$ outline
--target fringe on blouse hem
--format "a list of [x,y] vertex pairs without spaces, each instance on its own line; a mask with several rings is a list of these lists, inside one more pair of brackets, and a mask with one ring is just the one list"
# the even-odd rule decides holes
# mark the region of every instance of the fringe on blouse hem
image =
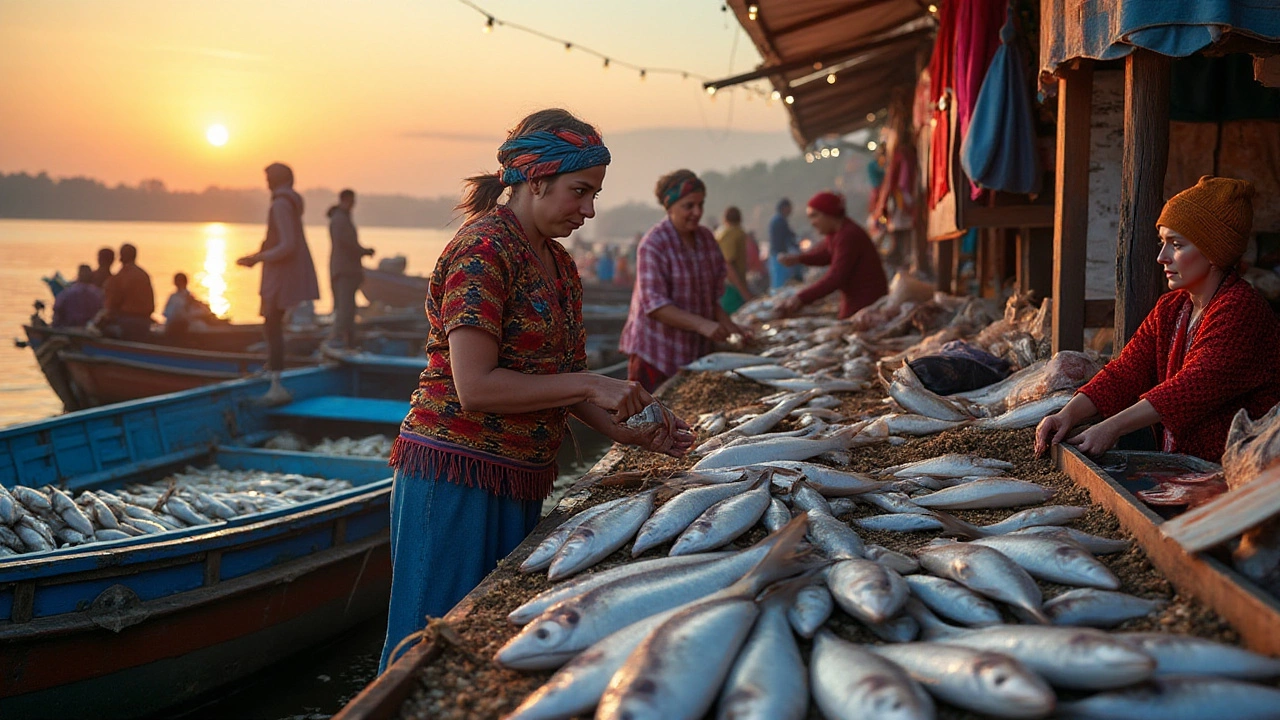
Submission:
[[394,442],[388,464],[408,475],[419,477],[438,477],[452,483],[480,489],[495,495],[521,500],[542,500],[549,496],[558,473],[555,463],[542,468],[519,468],[482,458],[440,448],[397,437]]

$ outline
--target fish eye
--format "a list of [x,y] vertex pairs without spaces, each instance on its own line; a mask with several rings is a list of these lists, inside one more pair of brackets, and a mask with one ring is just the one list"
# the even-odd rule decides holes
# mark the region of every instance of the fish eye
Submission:
[[535,635],[538,639],[545,640],[549,637],[550,633],[545,627],[540,627],[535,631]]
[[993,681],[994,685],[999,686],[1003,685],[1009,678],[1005,673],[1001,673],[994,675]]
[[571,611],[564,613],[563,617],[566,622],[571,625],[576,625],[580,620],[580,615],[575,611]]

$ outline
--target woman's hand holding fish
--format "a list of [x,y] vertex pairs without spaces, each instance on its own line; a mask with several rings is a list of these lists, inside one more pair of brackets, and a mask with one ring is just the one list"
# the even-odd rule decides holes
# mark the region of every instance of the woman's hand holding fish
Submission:
[[667,413],[670,419],[668,424],[661,423],[634,428],[621,424],[617,425],[612,439],[623,444],[633,445],[652,452],[660,453],[675,457],[682,457],[689,451],[694,440],[694,436],[688,425],[683,419]]
[[601,375],[591,374],[591,382],[588,388],[587,401],[610,412],[616,424],[640,412],[654,400],[651,396],[638,382],[619,380]]

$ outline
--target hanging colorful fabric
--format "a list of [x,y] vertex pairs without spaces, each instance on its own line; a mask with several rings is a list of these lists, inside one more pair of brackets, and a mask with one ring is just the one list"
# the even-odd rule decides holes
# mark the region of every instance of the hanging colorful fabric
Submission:
[[961,165],[971,181],[984,188],[1022,194],[1038,193],[1041,185],[1041,170],[1039,152],[1022,57],[1014,43],[1016,35],[1011,7],[1000,33],[1001,41],[980,90],[969,126],[961,146]]

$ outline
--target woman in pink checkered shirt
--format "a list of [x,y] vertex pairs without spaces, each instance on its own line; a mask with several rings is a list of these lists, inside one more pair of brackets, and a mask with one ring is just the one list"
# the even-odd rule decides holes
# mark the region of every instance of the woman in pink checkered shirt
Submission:
[[621,350],[629,354],[628,379],[639,382],[650,392],[685,365],[710,352],[714,342],[724,340],[733,334],[746,334],[718,303],[724,293],[727,265],[711,230],[700,225],[707,188],[692,171],[681,169],[660,178],[655,191],[658,200],[666,210],[667,218],[649,230],[638,245],[636,265],[637,280],[620,344]]

